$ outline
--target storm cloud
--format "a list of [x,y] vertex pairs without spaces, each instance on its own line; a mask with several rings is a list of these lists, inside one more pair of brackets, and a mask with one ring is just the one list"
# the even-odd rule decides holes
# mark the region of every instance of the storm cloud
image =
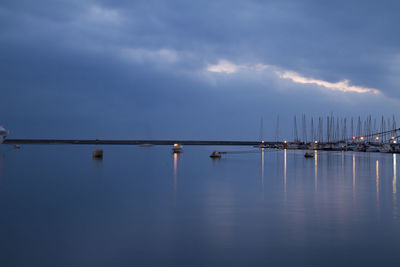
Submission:
[[3,1],[0,5],[0,123],[11,129],[12,137],[19,138],[172,138],[195,139],[258,139],[260,117],[264,118],[267,136],[273,137],[275,117],[281,115],[282,135],[290,137],[292,116],[304,113],[310,116],[326,115],[332,112],[341,116],[352,116],[370,114],[374,116],[398,114],[397,108],[400,100],[400,39],[397,28],[400,23],[397,12],[400,5],[397,1],[338,1],[332,2],[310,1],[129,1]]

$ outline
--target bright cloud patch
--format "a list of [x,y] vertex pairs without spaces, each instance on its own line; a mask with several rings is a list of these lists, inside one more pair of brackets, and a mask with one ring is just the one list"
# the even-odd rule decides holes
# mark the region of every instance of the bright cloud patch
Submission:
[[334,83],[328,82],[323,80],[319,80],[302,76],[295,72],[288,71],[282,72],[276,71],[275,73],[281,78],[285,79],[289,79],[295,83],[306,84],[312,84],[336,91],[348,92],[363,93],[371,93],[378,94],[381,92],[376,89],[350,85],[349,81],[345,80]]
[[273,71],[273,73],[282,79],[288,79],[295,83],[315,85],[324,88],[335,91],[347,92],[364,93],[370,93],[377,94],[382,93],[377,89],[351,85],[349,80],[345,80],[334,83],[322,80],[310,78],[305,77],[298,73],[290,71],[281,71],[279,67],[261,64],[251,65],[238,65],[233,63],[226,60],[220,60],[218,64],[212,65],[207,65],[207,71],[211,72],[222,73],[230,74],[235,73],[241,70],[248,70],[260,72],[266,70]]
[[238,65],[233,63],[226,60],[219,60],[218,64],[212,65],[208,65],[206,69],[210,72],[223,73],[229,74],[234,73],[240,70],[249,70],[262,71],[271,66],[261,64],[251,65]]
[[207,68],[207,70],[211,72],[224,73],[230,74],[231,73],[237,72],[240,67],[241,66],[237,65],[225,60],[221,60],[215,65],[209,65]]

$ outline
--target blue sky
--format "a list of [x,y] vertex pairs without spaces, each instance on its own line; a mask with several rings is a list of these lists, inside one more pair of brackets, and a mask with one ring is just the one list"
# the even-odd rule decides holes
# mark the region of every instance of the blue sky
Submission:
[[252,140],[258,138],[260,117],[264,118],[265,138],[274,138],[276,116],[280,114],[281,138],[290,139],[293,116],[305,113],[308,117],[325,116],[331,113],[341,116],[399,116],[400,92],[400,36],[398,32],[400,3],[396,1],[204,1],[7,1],[0,2],[0,123],[10,129],[13,138],[61,138],[230,139]]

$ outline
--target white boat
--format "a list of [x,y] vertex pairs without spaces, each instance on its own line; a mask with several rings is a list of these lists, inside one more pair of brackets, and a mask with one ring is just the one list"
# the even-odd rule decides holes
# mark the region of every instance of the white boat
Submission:
[[179,144],[175,143],[173,146],[172,151],[173,149],[173,153],[183,153],[183,146]]
[[260,141],[262,142],[258,145],[257,145],[253,147],[260,148],[269,148],[269,145],[267,144],[263,141]]
[[9,134],[9,130],[6,130],[4,127],[0,125],[0,144],[2,144],[5,139]]

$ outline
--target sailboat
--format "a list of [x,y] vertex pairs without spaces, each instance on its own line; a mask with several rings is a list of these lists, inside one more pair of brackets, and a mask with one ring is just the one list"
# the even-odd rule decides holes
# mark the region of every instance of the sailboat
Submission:
[[3,126],[0,125],[0,144],[2,144],[5,139],[9,134],[10,133],[8,129],[7,131]]
[[269,148],[269,145],[264,142],[263,137],[263,117],[261,117],[260,124],[260,143],[257,145],[253,147],[260,148]]

